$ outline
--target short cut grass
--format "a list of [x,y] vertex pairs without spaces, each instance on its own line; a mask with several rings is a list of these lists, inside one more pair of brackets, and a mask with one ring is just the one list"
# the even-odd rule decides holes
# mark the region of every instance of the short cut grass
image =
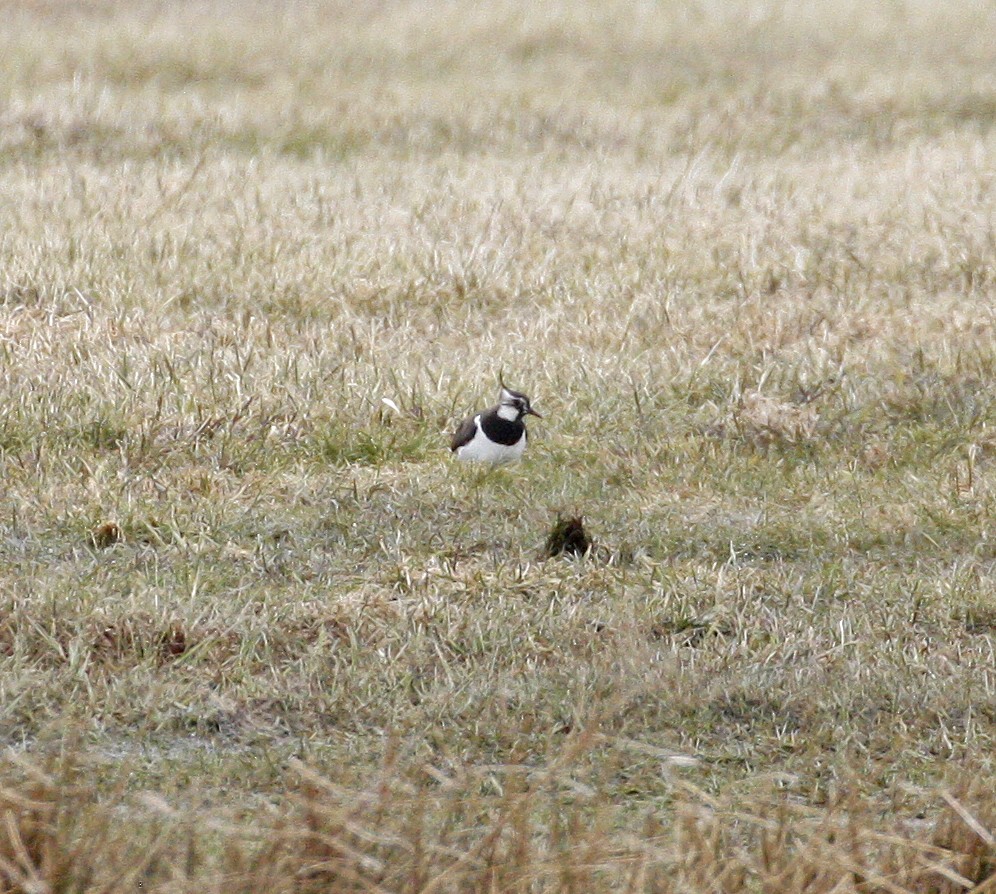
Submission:
[[[53,890],[243,890],[967,890],[991,878],[996,739],[994,204],[996,13],[988,2],[512,3],[158,2],[4,3],[0,59],[0,732],[9,754],[0,772],[0,889]],[[502,374],[543,412],[521,465],[485,475],[452,462],[447,445],[455,422],[493,400]],[[585,549],[549,550],[559,523],[582,518]]]

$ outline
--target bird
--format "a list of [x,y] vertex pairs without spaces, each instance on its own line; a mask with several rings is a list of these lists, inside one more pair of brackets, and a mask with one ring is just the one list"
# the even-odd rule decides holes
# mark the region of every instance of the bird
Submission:
[[532,409],[529,398],[523,393],[510,389],[500,379],[500,397],[497,405],[464,420],[453,435],[450,446],[452,453],[461,460],[488,463],[495,466],[519,460],[524,452],[528,436],[523,419],[527,414],[541,418],[541,414]]

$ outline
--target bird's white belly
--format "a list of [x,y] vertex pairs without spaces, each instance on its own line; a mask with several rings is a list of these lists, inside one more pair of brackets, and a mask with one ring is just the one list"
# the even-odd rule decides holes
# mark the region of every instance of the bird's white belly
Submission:
[[515,444],[511,445],[498,444],[487,439],[479,428],[472,440],[465,445],[457,449],[456,453],[459,459],[470,461],[490,463],[496,465],[516,461],[521,458],[526,445],[526,437],[524,433]]

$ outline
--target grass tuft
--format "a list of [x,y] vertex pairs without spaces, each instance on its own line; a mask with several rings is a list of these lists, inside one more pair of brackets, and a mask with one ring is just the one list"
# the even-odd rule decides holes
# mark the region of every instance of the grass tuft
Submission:
[[593,542],[588,536],[581,516],[566,518],[558,516],[547,538],[544,550],[546,557],[553,557],[563,554],[578,556],[584,556],[593,547]]

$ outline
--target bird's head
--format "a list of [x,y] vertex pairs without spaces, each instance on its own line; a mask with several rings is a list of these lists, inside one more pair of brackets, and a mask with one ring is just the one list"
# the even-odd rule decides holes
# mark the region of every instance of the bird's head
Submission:
[[499,416],[510,421],[519,421],[526,415],[532,415],[542,419],[542,415],[531,408],[530,401],[526,395],[508,388],[504,383],[501,387],[498,411]]

